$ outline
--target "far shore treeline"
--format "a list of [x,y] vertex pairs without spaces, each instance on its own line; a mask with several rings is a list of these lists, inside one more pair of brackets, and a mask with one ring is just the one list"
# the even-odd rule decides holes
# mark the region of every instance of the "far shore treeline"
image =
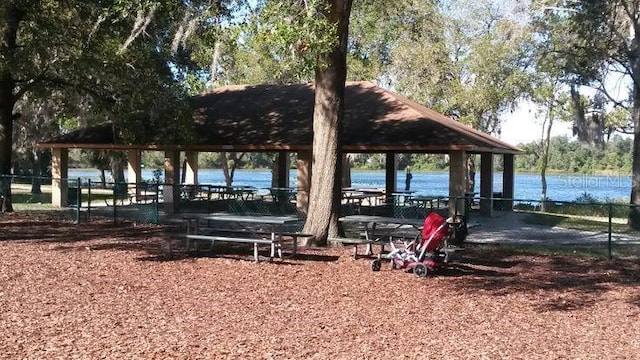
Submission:
[[[630,174],[632,161],[632,140],[617,135],[600,145],[591,145],[575,141],[571,141],[565,136],[551,138],[548,172],[596,174]],[[410,166],[412,171],[443,171],[448,169],[448,160],[445,154],[398,154],[397,163],[400,170]],[[516,156],[516,172],[539,172],[540,166],[540,142],[535,142],[517,145],[523,152]],[[245,153],[241,158],[239,153],[237,168],[246,169],[267,169],[271,167],[275,158],[273,153]],[[377,170],[384,169],[385,163],[385,154],[349,154],[352,168],[363,170]],[[85,152],[76,150],[70,152],[70,166],[77,168],[94,168],[90,161],[90,156]],[[199,153],[199,167],[204,168],[221,168],[221,153]],[[146,168],[163,168],[163,152],[143,152],[143,163]],[[502,170],[502,158],[498,155],[495,162],[497,171]],[[291,157],[291,168],[295,167],[295,156]],[[479,158],[475,163],[479,166]]]

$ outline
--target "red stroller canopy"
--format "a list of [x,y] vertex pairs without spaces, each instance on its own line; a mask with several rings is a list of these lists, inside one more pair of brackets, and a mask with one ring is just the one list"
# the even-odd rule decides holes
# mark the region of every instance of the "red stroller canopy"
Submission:
[[429,214],[425,219],[423,228],[421,232],[422,241],[418,249],[424,249],[426,246],[426,252],[432,252],[436,250],[440,244],[449,234],[449,229],[447,225],[446,219],[435,211]]

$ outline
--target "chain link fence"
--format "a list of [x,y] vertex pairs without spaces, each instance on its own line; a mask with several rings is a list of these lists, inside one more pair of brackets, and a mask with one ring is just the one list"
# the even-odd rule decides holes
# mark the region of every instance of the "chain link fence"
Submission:
[[[594,199],[586,198],[582,201],[546,201],[527,199],[511,199],[475,197],[458,200],[465,205],[467,221],[471,229],[468,241],[485,244],[497,244],[544,252],[582,255],[613,258],[640,258],[640,230],[631,228],[628,224],[629,215],[632,209],[637,209],[637,205],[608,202],[599,202]],[[481,216],[480,201],[488,201],[493,210],[492,217]],[[506,202],[513,206],[513,211],[503,211]]]
[[[162,190],[162,185],[158,183],[133,183],[95,182],[90,179],[74,178],[63,178],[4,176],[0,176],[1,186],[11,186],[11,203],[14,211],[57,211],[78,222],[83,222],[98,218],[108,218],[115,222],[128,220],[156,224],[160,224],[160,205]],[[68,189],[57,201],[66,206],[58,207],[53,207],[53,186]],[[9,193],[3,190],[3,194]]]
[[[603,202],[587,199],[571,202],[523,199],[485,198],[477,197],[455,198],[452,203],[464,208],[465,217],[470,230],[467,243],[496,244],[556,253],[572,253],[613,258],[640,257],[640,231],[631,228],[627,223],[630,210],[636,206],[630,204]],[[0,180],[0,190],[10,187],[14,211],[44,210],[61,211],[79,223],[97,218],[110,219],[115,222],[122,221],[135,221],[157,224],[163,223],[170,215],[164,208],[164,190],[167,185],[157,182],[129,183],[97,182],[82,178],[66,179],[2,176]],[[294,215],[301,219],[295,230],[301,231],[306,215],[299,211],[296,204],[296,189],[261,189],[250,187],[231,187],[216,185],[178,185],[177,213],[201,213],[224,212],[257,215]],[[342,205],[342,215],[359,214],[424,219],[429,212],[438,211],[448,217],[450,201],[447,197],[422,197],[421,202],[407,196],[380,201],[359,202],[345,201]],[[60,210],[52,207],[51,188],[59,182],[67,185],[66,197],[68,206]],[[480,205],[481,201],[488,201],[492,210],[491,217],[481,216]],[[513,206],[513,211],[503,211]],[[1,191],[2,197],[9,192]]]

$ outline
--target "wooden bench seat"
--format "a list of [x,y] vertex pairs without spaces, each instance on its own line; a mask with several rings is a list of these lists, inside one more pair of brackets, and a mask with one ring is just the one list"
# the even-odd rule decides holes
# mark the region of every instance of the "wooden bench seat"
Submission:
[[277,251],[278,257],[282,258],[281,243],[279,239],[268,239],[244,237],[233,237],[209,235],[191,234],[187,234],[186,237],[187,241],[185,246],[187,251],[190,251],[192,240],[195,244],[195,248],[197,251],[197,241],[207,241],[211,243],[211,247],[216,242],[252,243],[254,246],[254,257],[256,262],[259,262],[258,251],[258,245],[270,245],[271,250],[270,253],[270,259],[274,258]]
[[[200,234],[212,235],[231,234],[251,235],[260,236],[271,236],[273,232],[265,231],[255,231],[247,229],[240,229],[218,228],[203,227],[199,229]],[[293,241],[292,252],[291,256],[295,256],[297,252],[298,242],[299,238],[313,237],[314,235],[297,232],[278,232],[277,234],[284,238],[289,238]],[[281,241],[284,239],[278,239]]]
[[381,250],[382,253],[384,251],[384,247],[388,242],[387,238],[381,239],[371,240],[360,238],[344,238],[341,237],[337,238],[329,238],[328,241],[333,244],[354,245],[354,255],[353,253],[354,258],[358,258],[358,245],[366,245],[367,249],[364,255],[371,255],[373,251],[372,250],[372,245],[377,244],[381,245],[382,249]]
[[459,262],[462,258],[461,254],[465,249],[461,247],[451,246],[446,246],[442,248],[439,250],[446,254],[445,255],[445,260],[447,263],[452,262]]
[[120,194],[116,194],[115,199],[115,203],[113,197],[103,200],[107,206],[119,205],[142,204],[155,203],[159,195],[154,192],[144,192],[137,194],[134,192],[127,192]]

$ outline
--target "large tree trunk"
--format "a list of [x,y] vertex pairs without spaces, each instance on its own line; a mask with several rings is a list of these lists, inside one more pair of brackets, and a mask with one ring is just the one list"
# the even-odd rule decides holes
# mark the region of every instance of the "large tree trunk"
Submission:
[[0,53],[2,56],[3,66],[0,66],[0,211],[5,212],[13,212],[11,200],[11,189],[9,176],[11,171],[13,138],[12,137],[13,125],[14,119],[18,116],[13,113],[16,100],[14,94],[16,87],[16,83],[12,75],[10,65],[14,57],[17,46],[17,34],[22,15],[20,11],[12,1],[4,5],[4,16],[2,20],[4,24],[3,35],[0,45]]
[[468,154],[467,157],[467,187],[466,192],[471,193],[471,194],[475,192],[475,177],[476,173],[475,158],[476,154]]
[[2,74],[0,77],[0,212],[13,212],[11,200],[11,181],[10,177],[11,172],[12,152],[13,111],[13,99],[11,88],[12,79]]
[[125,182],[125,178],[124,171],[125,166],[124,165],[119,157],[115,157],[111,159],[110,166],[114,183],[116,184]]
[[99,177],[100,187],[102,188],[106,188],[106,176],[105,169],[99,169]]
[[328,19],[337,25],[338,42],[333,50],[329,53],[319,57],[315,78],[315,99],[313,125],[313,168],[310,193],[308,214],[304,229],[304,233],[311,233],[314,237],[309,241],[316,245],[326,245],[327,238],[339,235],[338,219],[340,215],[341,193],[341,175],[342,120],[344,112],[344,92],[346,76],[346,58],[349,18],[352,0],[327,0],[329,7]]
[[40,153],[36,150],[31,150],[30,161],[32,169],[33,178],[32,179],[31,194],[42,194],[41,186],[42,182],[41,176],[42,174],[42,167]]
[[636,33],[633,42],[633,54],[631,62],[631,74],[633,82],[633,88],[632,92],[633,100],[632,119],[634,127],[634,132],[632,160],[632,177],[630,201],[632,205],[629,215],[628,222],[629,226],[635,229],[640,229],[640,34]]
[[231,176],[229,169],[227,157],[227,153],[225,152],[221,152],[221,165],[223,173],[225,179],[225,183],[228,187],[232,186],[233,179]]
[[[633,205],[629,213],[628,224],[635,229],[640,229],[640,84],[636,79],[633,91],[633,105],[632,116],[634,127],[634,131],[632,165],[632,171],[631,194],[630,201]],[[640,77],[640,63],[637,67],[637,76]]]
[[547,110],[547,117],[543,125],[543,130],[541,142],[541,181],[542,185],[541,196],[541,211],[546,211],[547,191],[547,187],[546,172],[548,165],[549,155],[550,141],[551,131],[553,123],[552,113],[552,107],[551,104]]
[[[225,180],[226,186],[231,187],[233,183],[235,171],[237,167],[239,162],[247,153],[241,153],[239,157],[235,152],[228,153],[223,151],[221,154],[221,161],[223,173]],[[229,166],[229,162],[231,162],[231,166]]]
[[350,154],[343,154],[342,159],[342,187],[345,188],[351,187],[352,182],[351,175],[351,158]]

